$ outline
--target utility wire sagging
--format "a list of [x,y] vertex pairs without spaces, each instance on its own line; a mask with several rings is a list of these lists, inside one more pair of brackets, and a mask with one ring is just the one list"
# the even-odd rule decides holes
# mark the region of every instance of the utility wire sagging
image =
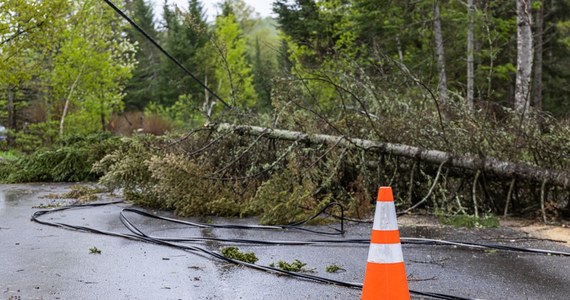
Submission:
[[130,18],[121,10],[109,0],[103,0],[114,10],[123,18],[127,21],[149,41],[155,46],[175,64],[180,68],[195,81],[204,88],[217,99],[227,108],[233,108],[225,101],[210,88],[204,83],[200,80],[189,70],[185,67],[173,56],[167,51],[155,40],[147,33],[135,22]]

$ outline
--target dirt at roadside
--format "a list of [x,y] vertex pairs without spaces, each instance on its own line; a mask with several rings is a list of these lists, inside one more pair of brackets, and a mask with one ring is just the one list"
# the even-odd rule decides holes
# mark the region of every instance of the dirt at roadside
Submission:
[[514,219],[501,219],[501,225],[517,229],[527,233],[533,237],[543,239],[549,239],[555,241],[565,242],[566,244],[570,246],[570,228],[567,224],[557,225],[548,225],[540,223],[533,221]]
[[[500,218],[501,227],[505,227],[524,232],[531,238],[550,240],[562,243],[570,247],[570,225],[566,224],[558,225],[547,225],[536,221],[510,218]],[[442,228],[446,226],[441,224],[435,216],[421,215],[406,215],[398,217],[398,223],[402,226],[414,226],[437,227]]]

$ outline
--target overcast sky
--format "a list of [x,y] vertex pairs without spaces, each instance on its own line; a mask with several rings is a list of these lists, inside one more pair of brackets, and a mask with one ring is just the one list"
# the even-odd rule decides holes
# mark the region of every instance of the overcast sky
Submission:
[[[244,0],[247,4],[253,7],[262,17],[269,16],[272,11],[272,4],[273,0]],[[221,1],[219,0],[201,0],[204,6],[204,10],[207,11],[208,18],[211,20],[213,16],[217,15],[218,9],[215,5]],[[151,0],[154,4],[154,9],[155,15],[160,16],[162,15],[162,6],[165,0]],[[182,9],[186,10],[188,5],[188,0],[168,0],[168,3],[177,5]]]

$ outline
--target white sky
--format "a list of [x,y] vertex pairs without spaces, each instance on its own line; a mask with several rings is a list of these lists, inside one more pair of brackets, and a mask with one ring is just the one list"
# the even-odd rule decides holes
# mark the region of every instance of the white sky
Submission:
[[[247,4],[251,6],[263,17],[271,15],[272,11],[272,4],[273,0],[244,0]],[[221,1],[219,0],[201,0],[202,3],[207,14],[209,20],[218,13],[218,9],[215,5]],[[150,0],[154,5],[154,12],[156,17],[161,17],[162,13],[162,7],[165,0]],[[188,0],[168,0],[168,4],[175,4],[182,9],[186,10],[188,5]]]

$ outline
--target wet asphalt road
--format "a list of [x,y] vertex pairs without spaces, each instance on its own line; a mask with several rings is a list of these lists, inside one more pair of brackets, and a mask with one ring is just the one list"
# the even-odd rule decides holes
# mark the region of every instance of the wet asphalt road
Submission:
[[[30,217],[38,205],[55,203],[44,196],[66,191],[66,185],[0,185],[0,299],[359,299],[359,290],[300,280],[235,266],[206,257],[166,247],[118,238],[54,228],[31,222]],[[442,246],[404,245],[403,249],[410,289],[483,299],[570,299],[570,257],[563,257],[496,251],[486,251]],[[282,260],[290,262],[298,258],[316,275],[351,282],[362,282],[369,248],[365,245],[319,246],[277,246],[237,245],[242,250],[255,252],[259,260],[257,264],[265,265]],[[570,251],[569,247],[559,243],[528,240],[525,234],[508,228],[467,230],[444,227],[409,226],[400,228],[402,236],[436,238],[494,243],[501,242],[516,246]],[[186,236],[233,237],[272,240],[303,240],[324,237],[295,231],[278,232],[225,229],[196,229],[132,215],[132,219],[145,231],[156,236]],[[94,227],[99,229],[127,233],[118,216],[120,210],[129,204],[119,204],[101,207],[59,212],[42,218],[65,223]],[[368,238],[371,224],[349,224],[346,237]],[[256,223],[253,219],[234,219],[212,218],[213,223]],[[217,251],[226,243],[206,242],[198,245]],[[340,265],[345,271],[330,274],[324,270],[330,264]],[[102,254],[90,254],[91,247],[97,247]],[[168,212],[157,212],[162,215],[171,216]]]

